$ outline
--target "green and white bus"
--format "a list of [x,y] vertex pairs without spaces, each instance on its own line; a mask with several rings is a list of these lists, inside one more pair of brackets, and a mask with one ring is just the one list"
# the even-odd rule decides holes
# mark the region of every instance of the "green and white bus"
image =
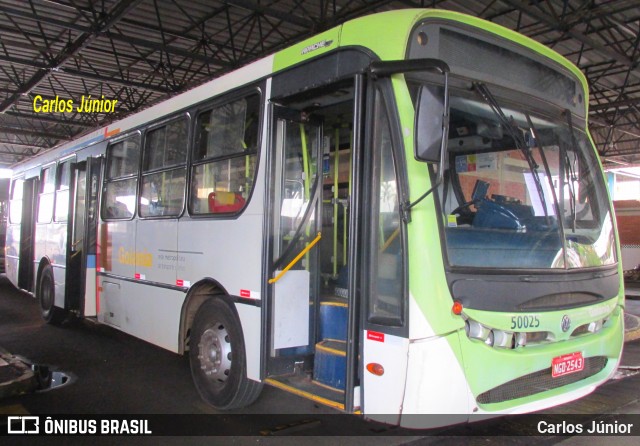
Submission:
[[203,399],[220,410],[252,404],[266,383],[347,412],[412,428],[466,422],[475,414],[522,413],[558,405],[588,394],[616,373],[622,348],[624,297],[615,226],[602,170],[587,127],[588,90],[585,78],[573,64],[546,47],[503,27],[469,16],[441,10],[398,10],[355,19],[18,165],[12,181],[6,256],[8,276],[17,286],[35,293],[46,321],[60,324],[72,315],[108,325],[189,358],[194,382]]

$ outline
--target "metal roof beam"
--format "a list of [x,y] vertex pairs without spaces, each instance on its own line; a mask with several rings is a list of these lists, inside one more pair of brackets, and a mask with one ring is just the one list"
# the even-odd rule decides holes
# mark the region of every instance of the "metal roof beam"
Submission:
[[609,103],[605,104],[600,104],[588,107],[590,111],[596,111],[605,110],[609,108],[617,107],[626,106],[638,105],[640,103],[640,99],[633,98],[631,99],[613,101]]
[[634,133],[627,130],[623,129],[618,126],[603,122],[597,119],[595,119],[589,118],[589,124],[592,125],[605,128],[612,128],[616,131],[632,136],[636,138],[640,138],[640,134]]
[[[35,147],[43,147],[37,144],[31,144],[17,143],[0,139],[0,144],[3,144],[5,149],[6,149],[10,148],[7,146],[14,147],[22,147],[31,149]],[[16,154],[24,154],[24,152],[13,152]]]
[[69,140],[73,138],[68,135],[64,135],[56,133],[50,132],[18,128],[5,126],[0,126],[0,133],[31,136],[38,137],[48,138],[62,140]]
[[4,151],[0,151],[0,155],[7,155],[21,157],[30,156],[32,156],[36,153],[32,152],[16,152]]
[[3,114],[16,117],[20,119],[27,120],[35,120],[41,122],[48,122],[56,124],[65,124],[70,126],[79,127],[91,128],[95,127],[95,124],[91,123],[84,122],[76,119],[59,119],[54,117],[41,114],[36,115],[32,114],[31,115],[18,112],[11,111],[7,111]]
[[598,42],[583,33],[573,30],[565,24],[555,19],[544,13],[537,8],[527,3],[520,0],[501,0],[512,6],[521,10],[535,19],[546,24],[555,30],[566,33],[575,39],[583,43],[604,56],[615,60],[619,63],[625,66],[630,67],[635,76],[640,77],[640,73],[634,63],[632,59],[625,55],[612,50],[605,45]]
[[253,1],[245,0],[229,0],[224,3],[229,5],[244,9],[257,14],[271,17],[290,23],[300,26],[307,29],[312,29],[316,27],[317,23],[311,20],[301,17],[279,10],[261,5]]
[[110,32],[106,32],[104,35],[114,40],[153,49],[158,51],[162,51],[167,53],[201,61],[208,63],[215,64],[225,67],[229,67],[233,65],[225,60],[215,59],[195,53],[191,51],[173,47],[172,46],[154,42]]
[[[16,102],[23,94],[27,93],[37,86],[41,82],[48,77],[52,70],[61,68],[68,60],[72,58],[97,38],[99,32],[106,32],[122,18],[126,14],[140,3],[141,0],[127,1],[129,0],[120,0],[106,17],[102,23],[94,25],[90,31],[82,33],[69,45],[64,48],[55,58],[54,62],[50,64],[49,69],[40,69],[13,94],[0,103],[0,113],[4,112]],[[35,17],[39,20],[41,18]]]
[[141,82],[131,81],[115,77],[111,77],[68,68],[64,68],[59,72],[66,74],[87,79],[95,80],[112,84],[141,89],[164,94],[168,94],[174,92],[174,90]]
[[[124,86],[149,90],[160,93],[165,94],[171,93],[173,90],[140,82],[133,81],[96,74],[70,68],[66,68],[62,67],[54,71],[78,77],[116,84]],[[0,61],[5,61],[17,65],[26,66],[43,70],[50,70],[49,65],[41,62],[2,55],[0,53]]]
[[[48,17],[40,16],[27,12],[1,6],[0,11],[12,15],[23,17],[64,28],[78,31],[84,34],[89,34],[95,37],[106,36],[117,41],[135,45],[143,46],[148,48],[198,60],[227,67],[231,65],[227,62],[220,60],[212,59],[193,52],[146,40],[111,32],[109,30],[113,25],[96,29],[84,25],[80,25],[63,21]],[[128,0],[122,0],[126,5]],[[143,0],[138,0],[134,3],[136,4]]]

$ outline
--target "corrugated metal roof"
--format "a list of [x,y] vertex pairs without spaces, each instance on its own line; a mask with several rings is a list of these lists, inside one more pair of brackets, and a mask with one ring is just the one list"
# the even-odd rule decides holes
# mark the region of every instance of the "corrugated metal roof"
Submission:
[[[577,64],[587,76],[591,87],[590,118],[592,133],[602,155],[619,163],[640,164],[640,74],[638,49],[640,40],[640,9],[637,0],[550,0],[534,3],[524,0],[496,0],[491,2],[472,0],[395,1],[349,0],[344,1],[240,0],[217,1],[201,0],[105,0],[98,2],[83,0],[33,0],[26,2],[0,0],[0,111],[0,164],[9,165],[94,127],[136,111],[173,94],[234,69],[316,33],[355,17],[374,12],[411,7],[438,7],[478,16],[518,31],[554,49]],[[33,114],[33,96],[53,97],[57,95],[68,97],[107,95],[120,101],[119,115]]]

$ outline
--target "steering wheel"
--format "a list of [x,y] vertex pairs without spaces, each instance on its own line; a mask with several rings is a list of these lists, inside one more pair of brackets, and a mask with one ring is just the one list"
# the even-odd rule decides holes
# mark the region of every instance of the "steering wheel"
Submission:
[[488,227],[498,229],[514,229],[518,230],[524,228],[522,220],[515,212],[502,202],[494,200],[487,200],[483,202],[479,211],[474,220],[474,225],[481,227]]
[[464,209],[465,209],[474,204],[474,201],[469,201],[460,205],[450,212],[451,215],[454,215],[459,213]]
[[471,196],[471,200],[467,202],[462,204],[453,210],[450,214],[456,214],[474,204],[480,203],[486,196],[490,183],[487,182],[477,178]]

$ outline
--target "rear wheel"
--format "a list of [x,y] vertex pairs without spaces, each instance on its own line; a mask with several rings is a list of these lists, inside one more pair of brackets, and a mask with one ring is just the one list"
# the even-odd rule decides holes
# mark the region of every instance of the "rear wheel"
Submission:
[[204,303],[197,312],[191,332],[189,354],[191,370],[195,385],[202,398],[209,404],[218,409],[225,410],[244,407],[255,401],[261,392],[263,384],[246,378],[246,358],[243,338],[239,320],[230,306],[221,300],[214,298]]
[[40,306],[42,318],[48,323],[54,325],[60,325],[65,321],[67,314],[65,310],[55,306],[55,289],[52,265],[46,264],[41,273],[37,291],[37,295]]

